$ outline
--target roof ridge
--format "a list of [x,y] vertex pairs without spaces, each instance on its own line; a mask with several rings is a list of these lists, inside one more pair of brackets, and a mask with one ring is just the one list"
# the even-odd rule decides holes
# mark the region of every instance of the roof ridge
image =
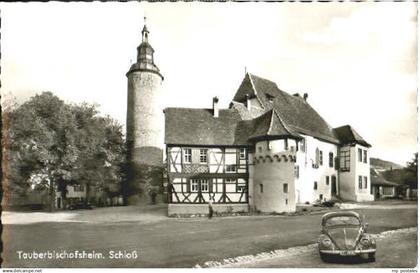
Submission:
[[255,96],[263,108],[264,108],[264,104],[259,97],[258,93],[257,88],[256,88],[251,76],[256,76],[248,72],[247,73],[247,74],[250,80],[251,84],[252,87],[254,91],[256,96]]
[[270,134],[272,130],[273,122],[274,113],[275,113],[273,109],[272,109],[269,111],[268,112],[272,111],[270,112],[272,112],[271,114],[270,123],[267,133],[268,136]]

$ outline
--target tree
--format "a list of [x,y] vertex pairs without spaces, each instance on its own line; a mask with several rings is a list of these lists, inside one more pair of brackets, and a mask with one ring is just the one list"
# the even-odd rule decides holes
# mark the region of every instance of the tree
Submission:
[[3,137],[7,140],[6,150],[8,151],[6,159],[7,165],[7,178],[10,189],[24,192],[34,181],[33,177],[42,178],[35,180],[41,185],[37,185],[49,189],[50,210],[54,210],[56,190],[60,191],[62,199],[66,201],[67,185],[78,184],[86,185],[89,197],[90,187],[105,187],[110,183],[118,185],[121,180],[120,167],[123,163],[124,154],[122,132],[121,126],[109,117],[100,117],[94,105],[83,104],[77,105],[65,103],[49,91],[33,97],[28,101],[6,114],[8,128]]
[[412,189],[417,189],[418,187],[418,153],[416,152],[412,161],[408,162],[406,167],[403,169],[405,170],[404,183]]

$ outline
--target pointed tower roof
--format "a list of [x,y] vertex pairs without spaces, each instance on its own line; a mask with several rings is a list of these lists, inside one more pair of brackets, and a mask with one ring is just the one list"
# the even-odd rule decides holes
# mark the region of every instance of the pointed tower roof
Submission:
[[253,120],[253,133],[249,136],[249,140],[264,139],[289,138],[293,138],[298,139],[302,138],[300,135],[290,128],[285,124],[280,116],[275,109],[271,109],[264,114],[257,118]]
[[149,31],[146,25],[146,18],[144,18],[145,22],[142,31],[142,40],[141,44],[137,48],[137,62],[132,65],[130,69],[127,73],[127,77],[131,72],[138,71],[146,71],[155,73],[159,75],[163,80],[163,77],[160,72],[159,68],[155,65],[154,60],[154,51],[153,47],[149,43]]

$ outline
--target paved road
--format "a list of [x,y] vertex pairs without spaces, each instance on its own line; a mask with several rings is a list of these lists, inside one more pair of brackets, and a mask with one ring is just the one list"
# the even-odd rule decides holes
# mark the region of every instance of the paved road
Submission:
[[[105,214],[109,210],[101,209],[84,212],[81,218],[84,222],[42,222],[23,224],[14,224],[4,225],[2,238],[4,243],[3,260],[3,266],[8,267],[191,267],[209,261],[216,261],[231,257],[260,253],[278,249],[304,245],[315,243],[320,231],[320,219],[323,212],[317,214],[293,216],[258,216],[236,217],[217,217],[210,220],[203,218],[189,218],[185,219],[167,218],[162,217],[162,220],[150,221],[141,221],[142,214],[130,211],[123,215],[124,208],[120,208],[117,215],[112,209],[112,215]],[[392,209],[365,209],[357,210],[367,215],[370,233],[378,233],[387,230],[417,226],[417,208],[401,209],[398,206]],[[55,251],[94,251],[106,254],[112,250],[138,251],[138,259],[83,259],[52,259],[24,260],[18,258],[17,251]],[[101,218],[112,218],[124,220],[107,222]]]
[[398,233],[389,235],[384,238],[379,238],[377,241],[377,247],[376,262],[367,262],[359,258],[349,257],[345,257],[330,263],[322,262],[316,249],[312,249],[308,252],[303,254],[274,258],[252,263],[243,264],[239,266],[228,266],[232,267],[270,268],[271,267],[306,268],[310,267],[321,268],[414,268],[417,264],[417,255],[418,251],[417,246],[417,231],[406,233]]

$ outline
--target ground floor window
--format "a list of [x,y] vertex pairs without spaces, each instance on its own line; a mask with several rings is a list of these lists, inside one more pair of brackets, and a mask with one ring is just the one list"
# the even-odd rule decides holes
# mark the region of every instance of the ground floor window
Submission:
[[362,183],[363,184],[362,178],[363,180],[362,176],[359,176],[359,181],[358,188],[360,189],[364,188],[363,187]]
[[169,201],[171,203],[207,203],[211,198],[214,203],[248,203],[248,179],[240,177],[236,178],[211,177],[209,178],[192,178],[180,177],[178,178],[171,178],[171,182],[168,187]]

